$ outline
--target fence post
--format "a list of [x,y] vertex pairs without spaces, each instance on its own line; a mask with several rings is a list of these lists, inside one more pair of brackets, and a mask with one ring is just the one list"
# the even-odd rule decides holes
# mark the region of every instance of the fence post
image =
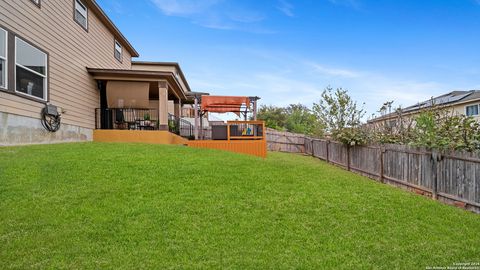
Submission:
[[433,174],[432,183],[432,199],[437,200],[438,198],[437,194],[438,190],[438,183],[437,185],[438,179],[437,169],[438,167],[438,163],[440,156],[437,151],[433,151],[431,155],[432,161],[432,170]]
[[326,143],[326,161],[328,164],[329,160],[329,148],[330,140],[327,140]]
[[384,154],[386,151],[385,147],[383,146],[381,146],[380,151],[380,181],[383,183],[385,183],[384,172]]
[[312,149],[311,147],[312,150],[311,150],[313,158],[314,156],[315,158],[314,149],[314,139],[311,139],[311,145]]
[[349,172],[351,168],[349,167],[351,167],[350,164],[350,149],[351,149],[350,145],[347,145],[347,169]]

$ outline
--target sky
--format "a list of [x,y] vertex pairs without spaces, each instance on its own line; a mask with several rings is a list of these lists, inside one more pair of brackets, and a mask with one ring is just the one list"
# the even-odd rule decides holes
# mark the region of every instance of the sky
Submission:
[[214,95],[224,95],[261,96],[261,104],[283,106],[300,103],[310,106],[319,101],[322,91],[328,86],[347,89],[352,97],[371,114],[377,112],[384,102],[394,100],[396,106],[407,106],[455,90],[480,89],[480,0],[245,0],[96,0],[141,55],[137,60],[179,62],[193,91],[208,92]]

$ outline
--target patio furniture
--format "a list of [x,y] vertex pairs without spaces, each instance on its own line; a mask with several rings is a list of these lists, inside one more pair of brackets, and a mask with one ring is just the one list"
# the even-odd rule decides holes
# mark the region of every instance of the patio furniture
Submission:
[[129,126],[127,122],[125,122],[125,118],[124,116],[123,109],[117,109],[119,110],[115,110],[115,129],[128,129]]

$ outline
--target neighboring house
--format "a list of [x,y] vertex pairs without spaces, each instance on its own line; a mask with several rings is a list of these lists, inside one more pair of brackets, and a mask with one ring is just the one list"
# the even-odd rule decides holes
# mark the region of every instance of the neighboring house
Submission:
[[[160,130],[168,130],[168,102],[173,100],[173,113],[180,118],[182,102],[188,102],[189,86],[178,64],[168,63],[132,62],[132,57],[139,57],[137,52],[94,0],[1,0],[0,5],[0,145],[5,145],[92,140],[95,128],[110,129],[131,129],[152,128]],[[48,132],[42,125],[42,112],[47,104],[55,105],[61,114],[61,127],[57,132]],[[135,115],[135,121],[140,117],[148,121],[148,125],[142,122],[128,122],[129,115]]]
[[[412,117],[419,114],[423,110],[435,106],[451,110],[452,114],[461,114],[473,117],[478,121],[480,121],[480,90],[471,90],[469,91],[454,91],[431,99],[402,109],[402,115],[405,117]],[[368,123],[375,124],[386,123],[390,125],[394,125],[398,119],[399,113],[394,112],[369,120]]]
[[219,118],[212,115],[209,115],[208,120],[210,126],[219,125],[224,125],[225,123],[225,121]]
[[[195,110],[194,105],[190,104],[185,104],[182,108],[182,117],[186,120],[194,124],[195,114]],[[204,127],[207,127],[213,125],[225,124],[225,121],[208,113],[204,113],[206,114],[203,116],[203,120],[202,122]],[[172,109],[169,110],[172,111]],[[172,106],[173,108],[173,103]]]

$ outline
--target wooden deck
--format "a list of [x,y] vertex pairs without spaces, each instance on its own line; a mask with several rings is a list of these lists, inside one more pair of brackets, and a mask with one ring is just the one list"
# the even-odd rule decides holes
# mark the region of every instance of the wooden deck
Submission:
[[266,140],[205,140],[200,140],[196,141],[189,141],[187,145],[190,147],[199,148],[205,148],[221,150],[227,151],[244,154],[252,155],[264,158],[268,157],[267,156],[267,145]]
[[201,148],[205,148],[221,150],[244,154],[252,155],[264,158],[267,158],[267,146],[265,125],[264,121],[228,121],[226,126],[227,132],[227,136],[226,140],[203,140],[189,141],[187,145],[190,147]]
[[[204,148],[221,150],[267,158],[267,144],[264,121],[232,121],[227,123],[228,136],[226,140],[201,140],[189,141],[168,131],[152,131],[130,130],[94,130],[93,135],[93,140],[97,142],[130,143],[170,144],[185,145],[196,148]],[[230,127],[234,125],[235,134],[230,134]],[[250,133],[246,132],[248,129]]]
[[188,140],[167,131],[152,131],[130,130],[94,130],[93,135],[93,140],[96,142],[130,143],[168,144],[187,145]]

